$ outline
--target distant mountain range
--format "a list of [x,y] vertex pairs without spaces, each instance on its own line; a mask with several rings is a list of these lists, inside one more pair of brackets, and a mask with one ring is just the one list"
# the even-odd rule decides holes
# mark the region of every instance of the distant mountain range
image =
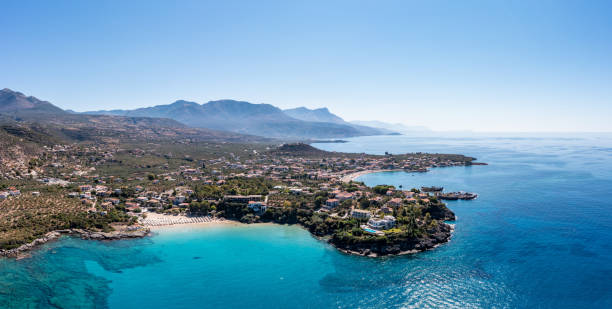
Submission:
[[342,124],[347,124],[343,119],[336,115],[332,113],[326,108],[313,109],[309,109],[305,107],[297,107],[299,108],[287,109],[283,110],[284,113],[294,118],[306,121],[321,122],[337,123]]
[[93,142],[97,143],[112,142],[144,142],[167,141],[173,142],[194,141],[233,142],[272,142],[266,138],[236,133],[199,128],[193,128],[170,118],[100,115],[90,115],[68,112],[48,102],[5,88],[0,91],[0,137],[3,141],[12,140],[14,144],[19,141],[45,145],[60,142]]
[[352,127],[356,129],[362,134],[359,135],[375,135],[392,134],[397,132],[392,129],[386,128],[382,128],[371,126],[358,124],[346,121],[340,117],[330,112],[327,108],[311,109],[304,107],[300,107],[296,108],[283,110],[286,114],[294,118],[306,121],[334,123]]
[[[181,100],[171,104],[128,110],[104,110],[81,113],[66,111],[48,102],[5,88],[0,91],[0,117],[5,120],[26,121],[52,125],[60,127],[64,124],[83,128],[92,126],[119,129],[126,123],[131,123],[145,131],[153,127],[160,128],[170,128],[181,131],[197,128],[204,129],[190,134],[210,134],[217,137],[223,136],[225,132],[233,132],[225,135],[234,139],[239,137],[236,133],[244,136],[286,139],[315,139],[342,138],[369,135],[382,135],[397,132],[393,126],[377,127],[356,123],[351,123],[332,113],[327,108],[311,109],[303,107],[284,110],[269,104],[256,104],[244,101],[226,100],[211,101],[203,104]],[[109,122],[104,124],[100,119]]]
[[378,121],[351,121],[352,124],[356,125],[367,126],[385,130],[388,130],[404,134],[414,133],[418,133],[431,132],[431,129],[424,126],[407,126],[403,124],[399,123],[389,123]]
[[341,118],[329,112],[326,108],[313,110],[302,107],[284,111],[270,104],[258,104],[242,101],[226,100],[212,101],[202,104],[194,102],[180,100],[171,104],[128,110],[105,110],[86,112],[87,114],[170,118],[192,127],[206,128],[274,138],[296,138],[300,139],[319,138],[337,138],[372,135],[388,134],[392,131],[348,123]]

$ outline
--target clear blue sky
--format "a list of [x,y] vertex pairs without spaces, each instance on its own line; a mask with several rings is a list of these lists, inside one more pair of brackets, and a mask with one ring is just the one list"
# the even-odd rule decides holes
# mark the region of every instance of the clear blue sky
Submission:
[[313,108],[324,106],[348,120],[379,120],[426,126],[438,130],[511,131],[612,131],[612,1],[526,1],[302,1],[292,3],[285,1],[2,1],[0,22],[0,85],[48,100],[63,108],[80,111],[101,109],[132,108],[170,103],[180,98],[201,102],[226,98],[273,104],[282,108],[305,106]]

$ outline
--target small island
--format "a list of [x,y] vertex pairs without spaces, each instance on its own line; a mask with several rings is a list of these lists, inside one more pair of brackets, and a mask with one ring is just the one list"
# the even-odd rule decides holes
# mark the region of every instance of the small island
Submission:
[[0,255],[17,256],[40,244],[66,234],[89,239],[106,240],[148,236],[152,227],[165,224],[207,222],[230,220],[247,224],[265,222],[300,225],[316,237],[327,242],[343,252],[371,257],[412,253],[431,249],[450,240],[452,228],[446,221],[455,221],[455,215],[442,201],[440,193],[417,189],[406,190],[387,185],[369,187],[352,179],[364,173],[388,170],[425,173],[431,167],[471,166],[476,159],[460,155],[415,153],[376,155],[328,152],[300,143],[273,146],[264,144],[182,143],[115,144],[78,144],[45,146],[41,152],[25,162],[13,161],[3,169],[0,184]]

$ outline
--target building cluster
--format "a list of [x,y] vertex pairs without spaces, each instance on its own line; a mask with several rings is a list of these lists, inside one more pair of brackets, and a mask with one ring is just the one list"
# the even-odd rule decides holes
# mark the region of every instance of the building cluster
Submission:
[[[464,165],[465,161],[448,159],[442,156],[422,154],[394,156],[340,155],[315,157],[285,156],[267,152],[249,152],[245,154],[225,153],[219,157],[194,159],[186,155],[182,159],[184,164],[173,167],[168,162],[178,156],[171,153],[163,153],[141,149],[126,150],[112,147],[67,145],[58,145],[46,148],[39,160],[31,164],[26,174],[47,185],[71,186],[76,189],[66,195],[71,198],[79,199],[83,204],[88,205],[90,211],[105,214],[108,210],[118,207],[134,214],[149,211],[186,211],[192,201],[203,202],[194,196],[195,186],[222,186],[234,178],[265,178],[276,185],[267,195],[248,195],[226,194],[222,198],[204,197],[211,204],[223,202],[243,204],[258,215],[273,207],[284,207],[288,200],[307,201],[308,207],[337,218],[350,218],[365,222],[366,231],[373,230],[378,232],[396,227],[395,213],[404,205],[429,203],[433,197],[426,193],[390,189],[380,194],[361,184],[356,183],[346,184],[347,175],[364,171],[398,169],[416,172],[422,172],[432,167]],[[139,166],[120,176],[99,172],[103,167],[115,163],[121,164],[117,155],[139,158],[148,155],[169,159],[155,167],[155,174],[151,173],[152,168],[145,160],[137,161]],[[0,192],[0,200],[19,195],[19,190],[11,188]]]

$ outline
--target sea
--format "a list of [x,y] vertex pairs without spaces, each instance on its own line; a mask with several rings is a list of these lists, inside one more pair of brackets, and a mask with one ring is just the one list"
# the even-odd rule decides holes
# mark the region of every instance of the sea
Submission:
[[345,143],[322,143],[313,145],[329,151],[397,154],[411,152],[455,153],[471,156],[489,165],[462,167],[434,168],[426,173],[388,172],[364,175],[357,179],[369,185],[389,184],[406,188],[436,185],[451,191],[476,192],[480,197],[471,201],[448,201],[448,205],[457,215],[452,241],[431,251],[396,257],[370,258],[342,254],[299,227],[268,224],[243,225],[225,224],[202,226],[183,226],[159,229],[150,238],[104,242],[66,237],[38,248],[26,259],[0,259],[0,308],[425,308],[612,308],[612,136],[604,134],[440,134],[424,136],[379,136],[351,138]]

